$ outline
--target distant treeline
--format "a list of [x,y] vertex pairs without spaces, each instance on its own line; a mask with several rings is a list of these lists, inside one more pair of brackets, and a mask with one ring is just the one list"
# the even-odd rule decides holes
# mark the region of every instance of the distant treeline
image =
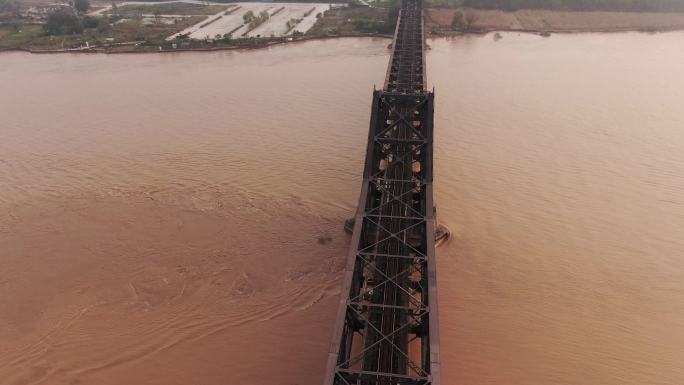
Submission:
[[684,0],[462,0],[460,5],[480,9],[497,9],[511,11],[523,9],[538,9],[555,10],[578,11],[621,11],[644,12],[684,12]]

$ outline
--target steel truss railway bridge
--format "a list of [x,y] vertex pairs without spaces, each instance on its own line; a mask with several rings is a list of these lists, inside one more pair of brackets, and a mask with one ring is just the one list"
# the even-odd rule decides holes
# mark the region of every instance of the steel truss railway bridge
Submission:
[[433,200],[433,93],[426,90],[424,20],[421,0],[403,0],[398,19],[391,56],[383,90],[374,90],[363,181],[338,312],[329,353],[324,385],[441,385],[435,258],[435,212]]

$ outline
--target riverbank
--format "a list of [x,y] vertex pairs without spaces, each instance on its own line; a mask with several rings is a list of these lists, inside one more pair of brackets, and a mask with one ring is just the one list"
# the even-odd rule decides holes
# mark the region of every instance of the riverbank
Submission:
[[[108,43],[101,38],[89,38],[77,35],[53,39],[40,35],[40,26],[26,26],[20,31],[5,36],[5,43],[11,40],[12,44],[0,45],[0,52],[19,51],[41,54],[56,53],[103,53],[108,54],[131,53],[156,53],[258,49],[295,42],[353,37],[369,37],[392,38],[391,32],[377,30],[389,16],[386,9],[363,7],[351,7],[326,11],[307,34],[294,36],[241,38],[237,39],[188,39],[168,41],[167,36],[197,21],[189,17],[174,25],[159,24],[129,28],[132,21],[112,26],[117,43]],[[490,10],[431,8],[426,11],[426,26],[429,36],[445,36],[465,34],[484,34],[497,31],[506,31],[541,34],[560,33],[581,33],[642,32],[662,32],[684,30],[684,13],[589,12],[571,12],[532,10],[509,12]],[[457,11],[467,15],[470,22],[467,28],[457,28],[451,25]],[[141,30],[145,31],[146,40],[138,40]]]
[[498,10],[467,10],[434,8],[427,10],[426,27],[435,34],[443,34],[451,32],[452,21],[456,12],[460,11],[471,15],[473,21],[470,29],[475,32],[482,33],[498,31],[512,31],[538,33],[550,32],[561,33],[607,32],[654,32],[684,30],[684,13],[649,13],[627,12],[575,12],[536,10],[525,10],[510,12],[506,12]]
[[185,48],[181,47],[176,49],[150,46],[129,45],[125,46],[105,47],[95,47],[79,49],[36,49],[28,47],[12,48],[0,48],[0,53],[7,52],[25,52],[35,54],[55,54],[72,53],[95,54],[139,54],[162,53],[195,52],[207,52],[237,50],[250,50],[266,48],[283,44],[291,44],[319,40],[328,40],[346,38],[355,38],[364,37],[388,39],[392,39],[393,35],[379,34],[343,34],[345,35],[325,36],[304,36],[295,38],[272,40],[266,40],[262,42],[254,42],[250,44],[224,45],[189,47]]

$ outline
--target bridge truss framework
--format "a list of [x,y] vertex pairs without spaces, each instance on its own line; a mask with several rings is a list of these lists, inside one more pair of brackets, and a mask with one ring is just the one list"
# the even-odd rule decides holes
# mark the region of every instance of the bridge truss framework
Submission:
[[329,352],[324,385],[441,385],[435,255],[435,212],[433,200],[433,111],[434,93],[426,90],[424,18],[421,0],[403,0],[400,11],[384,88],[373,92],[372,111],[363,180],[338,312]]

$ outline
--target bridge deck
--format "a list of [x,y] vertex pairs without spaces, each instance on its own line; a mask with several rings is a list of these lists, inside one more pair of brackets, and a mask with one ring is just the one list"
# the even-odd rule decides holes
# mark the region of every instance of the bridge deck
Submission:
[[364,176],[337,319],[329,353],[325,385],[341,385],[440,384],[440,368],[434,238],[435,224],[432,190],[433,115],[433,93],[426,91],[423,17],[422,0],[404,0],[400,12],[384,88],[374,92]]

